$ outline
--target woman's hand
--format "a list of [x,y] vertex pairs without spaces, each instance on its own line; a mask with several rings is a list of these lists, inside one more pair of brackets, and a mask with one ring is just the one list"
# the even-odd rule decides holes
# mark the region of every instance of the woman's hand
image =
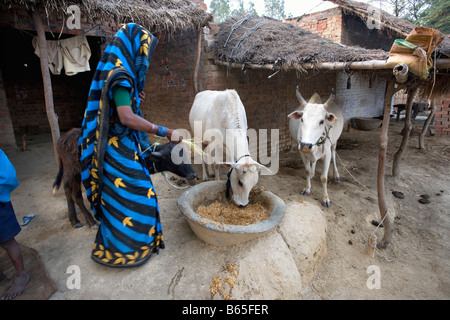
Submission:
[[173,142],[178,144],[179,143],[183,140],[183,138],[177,130],[169,129],[167,129],[167,135],[166,135],[169,140]]
[[141,91],[138,96],[140,100],[141,99],[143,102],[145,99],[145,92],[143,91]]

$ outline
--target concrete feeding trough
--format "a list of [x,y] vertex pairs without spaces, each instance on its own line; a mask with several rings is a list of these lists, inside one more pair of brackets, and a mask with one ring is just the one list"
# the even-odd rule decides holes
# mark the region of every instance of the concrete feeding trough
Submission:
[[382,120],[375,118],[355,117],[356,118],[352,118],[353,126],[357,129],[365,131],[370,131],[375,129],[381,126],[382,122]]
[[226,185],[224,181],[210,181],[201,183],[191,188],[180,195],[178,199],[178,206],[187,220],[189,225],[194,233],[202,240],[207,243],[218,246],[235,245],[253,239],[257,238],[267,233],[276,227],[283,219],[285,206],[284,201],[272,193],[267,191],[263,191],[257,195],[259,201],[267,210],[269,214],[269,218],[259,222],[248,225],[235,225],[220,223],[206,219],[197,213],[198,208],[203,205],[208,205],[219,199],[223,199],[225,194]]

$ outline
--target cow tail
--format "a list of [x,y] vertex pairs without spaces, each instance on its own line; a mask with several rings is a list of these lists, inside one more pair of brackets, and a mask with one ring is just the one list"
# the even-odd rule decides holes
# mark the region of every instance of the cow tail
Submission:
[[63,165],[61,157],[58,156],[59,160],[59,170],[57,175],[53,184],[53,194],[54,196],[59,189],[61,184],[61,183],[64,171]]

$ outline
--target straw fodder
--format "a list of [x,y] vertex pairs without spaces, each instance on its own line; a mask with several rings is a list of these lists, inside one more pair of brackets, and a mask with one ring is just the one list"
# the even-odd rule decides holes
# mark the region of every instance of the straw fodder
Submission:
[[292,25],[264,17],[243,15],[233,17],[222,23],[219,32],[215,38],[213,49],[215,55],[219,60],[241,64],[254,64],[258,65],[271,64],[284,70],[293,69],[304,71],[303,65],[307,63],[338,62],[346,62],[378,60],[388,59],[388,52],[381,50],[366,49],[355,46],[350,47],[342,45]]
[[119,24],[134,22],[139,24],[152,31],[158,31],[164,29],[171,33],[192,28],[197,30],[206,25],[213,20],[212,14],[208,13],[197,4],[189,0],[79,0],[0,0],[0,6],[4,9],[25,8],[30,10],[33,8],[43,8],[49,19],[56,18],[57,15],[65,15],[67,8],[71,5],[77,5],[80,9],[82,16],[91,18],[95,21],[106,22],[115,22]]

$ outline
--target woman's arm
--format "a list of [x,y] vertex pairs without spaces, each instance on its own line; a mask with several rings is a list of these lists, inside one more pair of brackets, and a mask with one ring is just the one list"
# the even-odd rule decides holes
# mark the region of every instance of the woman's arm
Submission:
[[[129,96],[129,91],[124,87],[119,87],[113,91],[113,96],[116,103],[116,107],[117,113],[121,123],[126,126],[135,130],[147,132],[155,135],[158,131],[158,126],[137,115],[132,111]],[[173,142],[178,143],[183,139],[180,135],[178,131],[171,129],[167,128],[166,136]],[[124,98],[124,93],[124,89],[128,95],[128,99]],[[140,98],[144,97],[145,99],[145,94],[140,93]]]

